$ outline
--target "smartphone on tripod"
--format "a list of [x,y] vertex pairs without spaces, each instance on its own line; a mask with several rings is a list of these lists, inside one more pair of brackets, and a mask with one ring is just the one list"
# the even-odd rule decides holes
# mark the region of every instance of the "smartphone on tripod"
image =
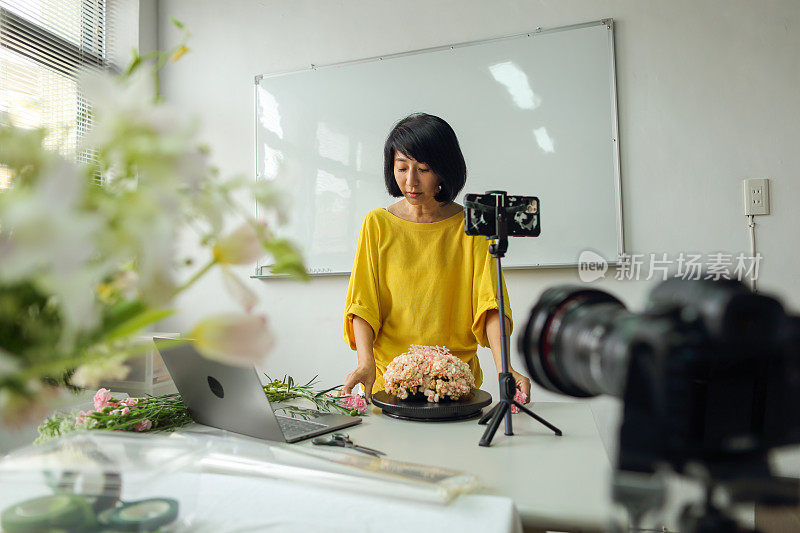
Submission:
[[[496,261],[497,288],[503,287],[503,280],[501,259],[508,249],[508,236],[535,237],[541,234],[541,224],[539,199],[534,196],[510,196],[504,191],[492,190],[482,194],[466,194],[464,199],[465,213],[465,233],[474,236],[481,235],[494,242],[488,246],[488,251]],[[516,386],[514,376],[510,371],[508,347],[505,320],[500,321],[502,371],[498,374],[500,395],[500,401],[480,419],[479,424],[488,425],[478,445],[488,447],[501,423],[505,420],[505,434],[509,436],[513,435],[511,412],[512,405],[547,427],[557,436],[562,436],[562,431],[515,400]],[[505,317],[505,304],[502,289],[497,289],[498,312],[501,317]]]
[[[539,198],[534,196],[523,196],[505,195],[505,204],[508,236],[531,237],[538,237],[541,232],[541,216]],[[464,198],[465,210],[465,234],[472,235],[494,236],[496,232],[495,210],[497,199],[497,194],[485,193],[487,194],[466,194]]]

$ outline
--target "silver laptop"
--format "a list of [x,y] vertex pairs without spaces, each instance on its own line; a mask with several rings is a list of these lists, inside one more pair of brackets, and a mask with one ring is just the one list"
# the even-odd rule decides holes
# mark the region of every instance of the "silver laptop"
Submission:
[[172,339],[154,338],[154,342],[168,369],[177,388],[195,421],[202,424],[250,436],[278,442],[294,442],[361,423],[361,418],[306,409],[299,413],[290,411],[282,412],[281,406],[274,409],[267,398],[255,368],[231,366],[202,357],[191,344],[163,349],[159,346],[160,342],[168,342]]

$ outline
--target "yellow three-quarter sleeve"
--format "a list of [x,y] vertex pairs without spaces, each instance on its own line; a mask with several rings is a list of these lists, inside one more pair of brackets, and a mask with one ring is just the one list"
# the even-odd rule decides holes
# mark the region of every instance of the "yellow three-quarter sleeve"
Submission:
[[356,350],[355,338],[353,328],[353,317],[358,316],[370,324],[376,337],[381,329],[381,317],[379,305],[377,257],[377,228],[370,223],[370,219],[368,216],[364,221],[359,235],[356,254],[347,292],[344,321],[344,337],[351,349]]
[[[473,298],[474,320],[472,326],[472,331],[477,341],[481,346],[488,347],[489,343],[486,334],[486,315],[488,311],[499,308],[497,294],[497,281],[496,260],[488,253],[488,241],[481,237],[476,237],[474,242],[475,248],[475,260],[473,282]],[[505,314],[509,321],[511,327],[506,333],[510,336],[513,330],[513,323],[510,303],[507,290],[503,279],[503,290]]]

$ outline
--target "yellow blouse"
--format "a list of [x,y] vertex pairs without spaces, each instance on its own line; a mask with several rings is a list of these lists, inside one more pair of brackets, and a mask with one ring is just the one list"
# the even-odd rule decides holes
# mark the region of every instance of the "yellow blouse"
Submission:
[[[488,241],[482,236],[473,237],[464,234],[464,214],[460,213],[435,223],[417,223],[404,220],[383,209],[374,209],[368,213],[362,225],[347,294],[344,323],[344,338],[352,350],[356,349],[353,327],[353,315],[358,316],[368,322],[375,333],[373,348],[377,370],[373,392],[384,389],[383,374],[388,363],[409,349],[411,344],[444,346],[470,366],[478,387],[482,382],[482,373],[476,353],[478,343],[488,347],[485,325],[487,311],[498,308],[496,285],[496,263],[488,252]],[[511,322],[510,306],[505,285],[506,315]]]

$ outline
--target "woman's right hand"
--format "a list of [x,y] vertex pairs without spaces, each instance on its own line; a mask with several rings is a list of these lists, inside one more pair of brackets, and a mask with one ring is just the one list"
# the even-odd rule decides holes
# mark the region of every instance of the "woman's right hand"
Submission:
[[349,395],[352,393],[352,389],[359,383],[363,384],[366,401],[370,401],[373,386],[376,379],[376,371],[374,363],[370,365],[363,365],[359,364],[356,369],[347,376],[342,389],[342,393],[345,395]]

